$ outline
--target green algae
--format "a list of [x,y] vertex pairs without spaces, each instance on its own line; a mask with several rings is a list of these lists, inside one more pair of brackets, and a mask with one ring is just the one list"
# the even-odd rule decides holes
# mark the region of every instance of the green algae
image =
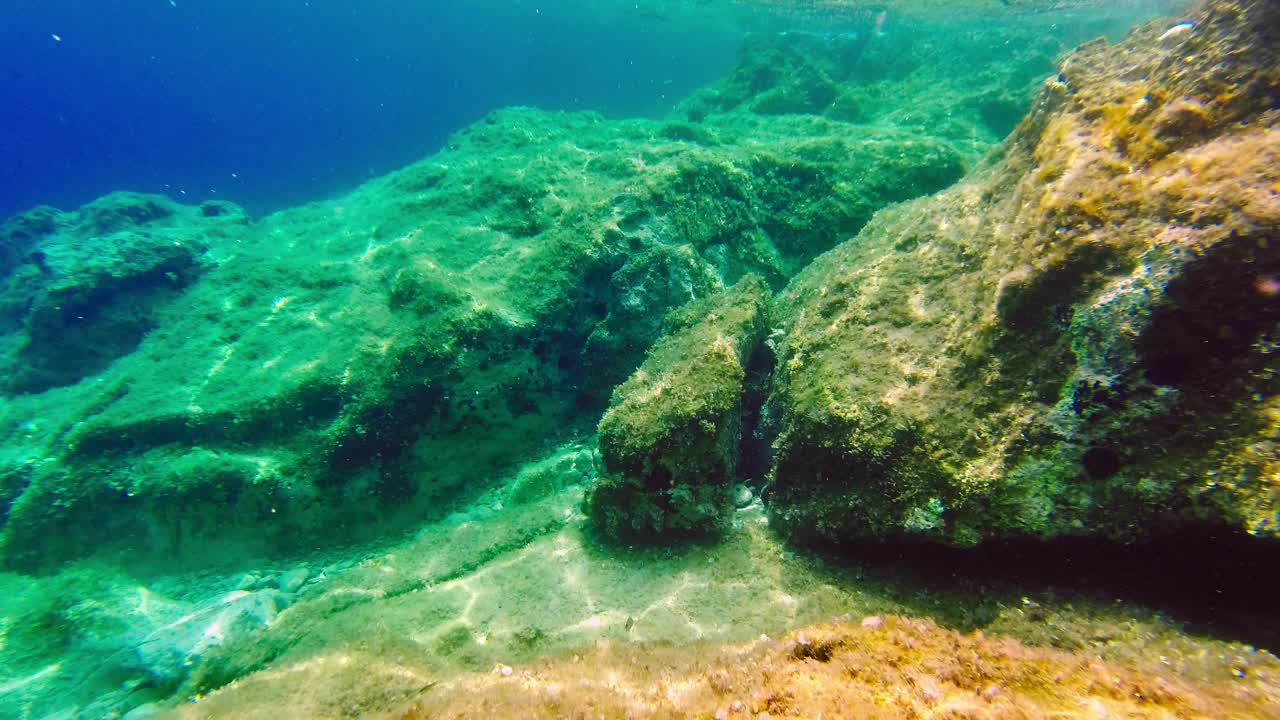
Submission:
[[[71,213],[41,207],[4,225],[5,318],[0,346],[11,387],[0,409],[0,487],[8,499],[2,545],[8,561],[28,568],[106,548],[209,562],[211,537],[226,556],[303,550],[318,540],[345,542],[388,536],[448,511],[561,438],[595,423],[590,414],[639,366],[667,311],[757,274],[777,290],[814,257],[857,232],[881,207],[941,189],[959,178],[1007,129],[989,122],[993,94],[1021,106],[1060,50],[1102,26],[1084,22],[1046,34],[1040,25],[973,26],[965,37],[904,16],[900,32],[866,41],[857,54],[820,34],[764,32],[750,38],[735,72],[658,120],[611,120],[592,113],[550,113],[521,107],[497,111],[453,136],[442,152],[339,197],[252,220],[227,202],[185,208],[160,198],[119,194]],[[863,108],[759,108],[753,98],[808,92],[805,81],[858,97]],[[56,299],[97,282],[118,301],[87,315]],[[973,39],[1003,34],[1014,57]],[[175,504],[192,509],[181,523],[167,510]],[[174,475],[182,467],[202,468],[190,479]],[[821,77],[787,72],[809,66]]]

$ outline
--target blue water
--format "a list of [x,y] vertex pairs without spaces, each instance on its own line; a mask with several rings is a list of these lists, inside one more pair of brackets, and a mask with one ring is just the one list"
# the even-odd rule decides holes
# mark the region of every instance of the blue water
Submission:
[[452,132],[496,107],[522,103],[550,109],[593,109],[612,116],[661,114],[694,88],[718,77],[730,66],[740,38],[732,32],[687,27],[644,11],[604,19],[517,1],[476,8],[486,0],[375,0],[364,3],[322,0],[7,0],[0,20],[0,218],[42,202],[69,209],[116,188],[160,192],[191,202],[220,196],[260,213],[336,193],[430,153]]

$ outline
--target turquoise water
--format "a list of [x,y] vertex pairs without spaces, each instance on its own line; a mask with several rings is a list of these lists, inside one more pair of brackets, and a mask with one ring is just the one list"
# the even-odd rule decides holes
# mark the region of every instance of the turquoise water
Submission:
[[160,2],[108,8],[24,1],[0,12],[6,105],[0,121],[0,435],[0,716],[46,718],[253,717],[1125,717],[1273,717],[1280,694],[1274,595],[1280,431],[1274,340],[1280,330],[1280,144],[1276,135],[1280,18],[1268,2],[1051,1],[378,3],[281,4]]

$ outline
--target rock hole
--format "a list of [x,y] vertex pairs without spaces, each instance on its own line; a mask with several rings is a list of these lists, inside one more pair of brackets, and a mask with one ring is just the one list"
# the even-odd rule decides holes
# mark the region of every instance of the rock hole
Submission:
[[1087,450],[1082,458],[1082,464],[1090,477],[1096,479],[1105,479],[1114,475],[1119,471],[1123,464],[1121,457],[1116,451],[1103,447],[1095,447]]

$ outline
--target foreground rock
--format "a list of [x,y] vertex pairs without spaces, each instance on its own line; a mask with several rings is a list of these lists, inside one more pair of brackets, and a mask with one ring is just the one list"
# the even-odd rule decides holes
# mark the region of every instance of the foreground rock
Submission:
[[[698,644],[676,647],[603,644],[575,656],[514,667],[499,662],[491,671],[438,680],[369,657],[350,657],[378,686],[351,685],[329,657],[292,669],[295,687],[308,687],[307,693],[285,687],[265,673],[178,711],[182,718],[220,716],[271,718],[283,712],[314,717],[338,717],[352,706],[393,718],[466,718],[479,716],[545,718],[584,717],[724,718],[813,717],[908,718],[948,717],[1015,718],[1077,717],[1085,707],[1091,717],[1212,718],[1273,718],[1276,706],[1274,681],[1197,683],[1054,650],[1030,648],[1013,640],[955,633],[925,620],[872,616],[858,621],[806,627],[779,639],[732,646]],[[415,700],[394,710],[396,695],[417,695]]]
[[668,335],[654,346],[643,364],[629,380],[618,387],[599,427],[601,455],[609,474],[594,487],[588,501],[589,513],[606,536],[617,538],[715,534],[726,529],[733,510],[738,451],[742,435],[742,401],[748,369],[765,336],[768,287],[759,276],[749,276],[727,291],[687,306],[667,316]]
[[196,574],[161,581],[151,587],[117,571],[85,564],[39,579],[0,574],[0,585],[7,595],[0,603],[0,620],[6,628],[6,642],[0,653],[0,712],[6,717],[120,717],[135,708],[167,699],[185,683],[190,673],[227,644],[266,630],[300,595],[301,584],[287,588],[288,571],[277,579],[260,579],[259,587],[234,588],[229,579]]
[[1276,538],[1280,491],[1280,398],[1274,344],[1280,321],[1280,116],[1274,102],[1280,82],[1280,10],[1270,2],[1214,2],[1187,27],[1148,25],[1117,46],[1093,42],[1067,58],[995,163],[950,191],[880,213],[856,238],[815,261],[781,293],[777,310],[784,331],[769,410],[779,432],[772,478],[771,518],[795,537],[830,540],[915,537],[966,545],[992,537],[1097,534],[1126,539],[1146,538],[1190,527],[1218,527]]

